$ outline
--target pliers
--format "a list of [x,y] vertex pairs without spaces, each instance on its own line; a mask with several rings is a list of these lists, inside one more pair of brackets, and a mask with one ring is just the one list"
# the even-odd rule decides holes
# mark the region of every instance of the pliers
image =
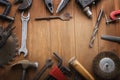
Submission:
[[[52,15],[54,11],[53,0],[44,0],[46,6],[50,12]],[[59,4],[57,9],[56,12],[57,13],[58,13],[64,9],[62,8],[66,8],[65,7],[68,3],[70,0],[61,0],[60,4]]]
[[53,0],[44,0],[46,6],[52,15],[54,11],[53,8],[54,8],[53,5]]
[[56,12],[57,13],[58,13],[64,9],[62,8],[65,8],[69,2],[71,0],[61,0],[60,4],[59,4],[57,9]]

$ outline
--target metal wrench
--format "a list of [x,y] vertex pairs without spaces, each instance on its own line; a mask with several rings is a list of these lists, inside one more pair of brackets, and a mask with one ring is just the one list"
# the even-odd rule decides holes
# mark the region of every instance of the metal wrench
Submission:
[[26,47],[27,33],[27,25],[30,18],[30,13],[28,13],[28,15],[26,17],[22,15],[25,13],[23,11],[21,15],[22,25],[22,38],[21,47],[18,52],[18,56],[19,55],[22,53],[24,53],[24,57],[26,57],[28,55],[28,51]]
[[39,79],[46,70],[53,65],[53,63],[51,59],[47,59],[45,64],[42,68],[34,78],[33,80],[39,80]]

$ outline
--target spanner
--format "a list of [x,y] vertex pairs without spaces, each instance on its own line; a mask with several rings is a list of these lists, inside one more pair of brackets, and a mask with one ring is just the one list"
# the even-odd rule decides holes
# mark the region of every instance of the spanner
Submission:
[[53,65],[53,63],[51,59],[47,59],[45,64],[42,68],[37,74],[34,78],[33,80],[39,80],[39,79],[46,70]]
[[27,25],[30,18],[30,13],[28,13],[28,15],[26,17],[22,15],[25,13],[23,11],[21,15],[22,27],[22,38],[21,47],[18,52],[18,56],[19,55],[22,53],[24,53],[24,57],[26,57],[28,55],[28,51],[26,47],[27,33],[27,26],[29,25]]

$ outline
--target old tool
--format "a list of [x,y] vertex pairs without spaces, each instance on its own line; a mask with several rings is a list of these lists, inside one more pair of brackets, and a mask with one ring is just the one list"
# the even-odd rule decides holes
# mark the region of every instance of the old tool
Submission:
[[120,37],[108,35],[102,35],[101,38],[102,39],[114,42],[120,43]]
[[11,3],[9,1],[5,0],[0,0],[0,4],[6,7],[3,13],[1,15],[0,13],[0,18],[4,20],[13,21],[15,19],[9,16],[8,15],[10,11],[11,7]]
[[120,18],[117,18],[118,15],[120,15],[120,10],[115,10],[117,11],[112,11],[110,14],[110,18],[113,20],[120,19]]
[[61,0],[60,4],[59,4],[57,9],[56,12],[57,13],[58,13],[64,9],[70,1],[71,0]]
[[24,12],[23,11],[21,15],[22,25],[22,38],[21,47],[18,52],[19,56],[22,52],[24,53],[24,57],[26,57],[28,55],[28,51],[26,47],[27,35],[27,29],[28,25],[27,25],[30,18],[30,14],[29,12],[27,17],[23,16]]
[[100,9],[97,20],[95,26],[94,30],[93,31],[92,35],[90,39],[89,47],[92,48],[93,46],[94,41],[96,37],[96,35],[98,31],[100,22],[102,18],[103,14],[103,10],[101,9]]
[[73,68],[80,74],[87,80],[95,80],[93,76],[83,67],[75,57],[74,57],[70,59],[69,64],[72,68]]
[[73,80],[86,80],[82,75],[73,68],[70,66],[70,68],[72,72],[73,76]]
[[90,19],[92,17],[92,13],[90,9],[90,7],[91,5],[96,3],[98,1],[96,0],[76,0],[76,2],[82,9],[83,7],[83,10],[87,15]]
[[13,29],[15,29],[15,27],[12,28],[12,23],[14,22],[10,22],[6,28],[5,29],[1,29],[0,36],[0,48],[2,48],[5,44],[9,37],[11,36]]
[[14,0],[14,4],[16,4],[21,3],[18,8],[19,9],[17,10],[24,11],[30,8],[32,4],[32,0]]
[[106,25],[107,24],[113,23],[118,21],[119,19],[112,20],[107,18],[107,15],[105,14]]
[[16,35],[12,32],[15,27],[12,27],[12,23],[14,22],[11,22],[11,24],[10,22],[6,28],[2,28],[2,26],[0,26],[0,66],[4,66],[2,65],[7,64],[12,60],[13,60],[13,59],[16,55],[18,46],[17,42]]
[[53,3],[53,0],[44,0],[45,4],[47,8],[50,12],[52,15],[54,11]]
[[51,59],[47,59],[45,64],[42,68],[37,74],[34,78],[33,80],[39,80],[39,79],[46,70],[53,65],[53,63]]
[[22,67],[23,71],[22,77],[21,80],[25,80],[26,78],[25,79],[26,73],[26,71],[30,68],[36,68],[34,69],[38,68],[38,62],[31,62],[28,60],[23,60],[19,61],[11,66],[11,67],[14,71],[15,67],[20,66]]
[[115,10],[117,11],[112,11],[110,14],[110,18],[112,18],[108,20],[107,16],[105,14],[106,24],[115,23],[113,22],[118,22],[120,19],[120,18],[116,16],[120,15],[120,10]]
[[[52,70],[49,72],[49,75],[44,80],[67,80],[66,76],[71,77],[71,72],[70,69],[67,68],[63,66],[62,66],[62,59],[56,53],[53,53],[57,60],[58,60],[58,65],[57,66],[53,66]],[[65,75],[67,75],[65,76]]]
[[120,73],[120,68],[119,70],[120,66],[120,60],[118,56],[117,57],[116,53],[108,51],[103,51],[105,52],[101,52],[94,58],[92,66],[93,66],[93,71],[96,77],[99,78],[101,79],[99,80],[119,80],[117,78],[119,77]]
[[41,18],[43,17],[39,18],[35,18],[35,20],[48,20],[55,19],[59,19],[63,21],[67,21],[71,19],[73,17],[68,13],[64,13],[66,14],[63,14],[59,16],[51,16],[45,17]]

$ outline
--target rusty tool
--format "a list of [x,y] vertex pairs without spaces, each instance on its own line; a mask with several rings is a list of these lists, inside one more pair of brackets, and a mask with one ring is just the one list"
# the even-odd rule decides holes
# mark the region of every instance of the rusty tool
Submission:
[[35,18],[35,20],[48,20],[55,19],[59,19],[63,21],[68,21],[73,17],[68,13],[64,13],[66,14],[63,14],[59,16],[51,16],[38,18]]
[[[56,53],[53,53],[56,58],[58,60],[58,63],[57,66],[53,66],[52,70],[49,72],[49,75],[44,80],[67,80],[66,76],[71,77],[71,72],[70,69],[67,68],[63,66],[62,66],[62,62],[63,62],[62,59]],[[66,76],[65,75],[66,75]]]
[[70,59],[69,64],[72,68],[73,68],[80,74],[87,80],[95,80],[93,76],[83,67],[75,57],[74,57]]
[[114,42],[120,43],[120,37],[108,35],[102,35],[101,38],[102,39]]
[[13,21],[11,22],[10,22],[6,28],[2,30],[1,29],[0,36],[0,48],[2,48],[5,44],[9,37],[11,36],[12,32],[15,28],[15,27],[12,28]]
[[31,62],[28,60],[23,60],[19,61],[11,66],[12,69],[15,69],[13,68],[20,65],[22,67],[23,71],[22,77],[21,80],[25,80],[26,70],[31,67],[32,68],[38,68],[38,62]]
[[90,18],[92,18],[92,13],[90,9],[90,7],[91,5],[96,3],[96,2],[100,0],[75,0],[78,5],[83,9],[83,13],[84,11],[86,15]]
[[116,17],[119,15],[120,15],[120,10],[115,10],[117,11],[112,11],[110,14],[110,18],[109,20],[105,14],[106,24],[115,23],[113,22],[118,22],[120,19],[120,17]]
[[51,59],[47,59],[45,64],[42,68],[37,74],[34,78],[33,80],[39,80],[39,79],[46,70],[53,65],[53,63]]
[[14,28],[11,27],[11,22],[4,30],[0,25],[0,66],[2,66],[9,63],[9,62],[13,60],[13,58],[18,54],[16,54],[18,50],[17,51],[18,45],[16,36],[12,31]]
[[103,14],[103,10],[101,9],[100,9],[97,20],[95,26],[94,30],[93,31],[92,35],[90,39],[89,47],[92,48],[93,46],[94,41],[96,37],[96,35],[98,31],[100,22],[102,18]]
[[21,3],[18,8],[19,9],[17,10],[24,11],[30,8],[32,4],[32,0],[14,0],[14,4],[16,4]]
[[108,24],[113,23],[118,21],[118,19],[114,20],[108,19],[106,13],[105,16],[106,24]]
[[14,21],[14,18],[13,18],[9,16],[8,15],[10,11],[11,7],[11,3],[7,0],[0,0],[0,4],[6,7],[3,13],[1,15],[0,13],[0,18],[4,19],[2,20]]
[[117,57],[116,53],[108,51],[103,51],[105,52],[101,52],[94,58],[92,66],[94,74],[97,79],[98,80],[98,78],[101,80],[118,80],[118,78],[120,74],[120,60],[118,56]]

